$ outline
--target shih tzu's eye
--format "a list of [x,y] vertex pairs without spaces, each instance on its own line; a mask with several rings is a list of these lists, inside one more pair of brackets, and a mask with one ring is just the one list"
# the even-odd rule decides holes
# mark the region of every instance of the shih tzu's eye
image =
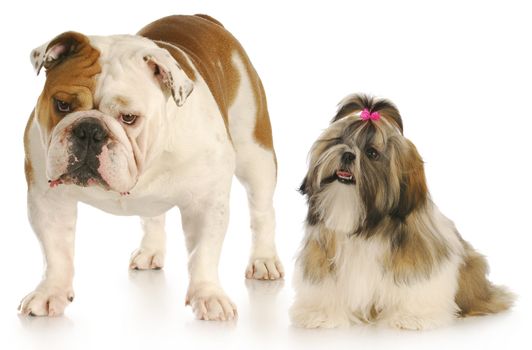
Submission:
[[137,115],[131,114],[121,114],[120,117],[120,121],[125,124],[130,125],[134,124],[137,118]]
[[379,152],[373,147],[368,147],[365,152],[368,158],[369,158],[372,160],[378,160],[380,156]]
[[72,109],[72,107],[70,103],[61,100],[55,99],[54,100],[55,108],[57,112],[61,114],[70,113]]

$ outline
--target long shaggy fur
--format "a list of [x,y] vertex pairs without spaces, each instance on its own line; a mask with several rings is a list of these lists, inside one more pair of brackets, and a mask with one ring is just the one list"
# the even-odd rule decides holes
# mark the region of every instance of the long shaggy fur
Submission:
[[[338,327],[362,322],[385,323],[398,328],[415,329],[433,328],[447,323],[458,316],[479,315],[507,310],[512,304],[513,295],[501,287],[493,285],[486,277],[488,272],[486,260],[461,238],[453,223],[442,214],[431,200],[427,188],[422,160],[414,145],[403,136],[403,123],[398,110],[391,102],[362,95],[351,95],[343,100],[329,127],[314,144],[310,152],[310,165],[300,190],[308,199],[308,211],[305,238],[297,261],[295,282],[296,298],[290,312],[292,321],[297,325],[305,327]],[[359,115],[363,109],[381,114],[379,120],[362,120]]]

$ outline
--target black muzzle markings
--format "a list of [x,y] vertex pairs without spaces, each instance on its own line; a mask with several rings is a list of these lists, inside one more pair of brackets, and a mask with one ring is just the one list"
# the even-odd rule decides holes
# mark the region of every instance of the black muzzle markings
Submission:
[[101,153],[103,148],[107,143],[109,139],[109,134],[102,122],[95,118],[89,117],[84,118],[75,125],[72,129],[69,140],[71,145],[69,151],[70,155],[66,173],[60,177],[63,183],[70,182],[84,187],[92,185],[101,185],[105,188],[109,187],[107,183],[102,178],[98,170],[100,166],[100,161],[98,157]]

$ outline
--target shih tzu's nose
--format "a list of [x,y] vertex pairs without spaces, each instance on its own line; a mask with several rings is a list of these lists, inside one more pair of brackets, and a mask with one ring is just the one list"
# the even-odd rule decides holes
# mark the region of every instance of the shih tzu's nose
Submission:
[[352,163],[356,158],[355,154],[351,152],[346,152],[342,155],[341,159],[343,163],[348,164]]

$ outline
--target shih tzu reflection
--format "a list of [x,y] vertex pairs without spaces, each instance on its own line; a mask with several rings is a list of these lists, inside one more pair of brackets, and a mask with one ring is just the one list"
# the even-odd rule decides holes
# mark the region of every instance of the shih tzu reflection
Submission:
[[300,189],[308,198],[308,212],[304,241],[298,257],[295,277],[296,299],[290,311],[292,322],[296,325],[309,328],[346,326],[358,323],[385,323],[394,327],[408,329],[428,329],[446,324],[456,317],[499,312],[510,307],[513,299],[511,293],[487,280],[488,267],[485,258],[474,250],[458,233],[453,223],[440,212],[429,196],[425,179],[423,162],[414,145],[404,136],[401,116],[395,106],[388,101],[361,95],[351,95],[343,100],[331,124],[313,145],[310,154],[310,167]]

